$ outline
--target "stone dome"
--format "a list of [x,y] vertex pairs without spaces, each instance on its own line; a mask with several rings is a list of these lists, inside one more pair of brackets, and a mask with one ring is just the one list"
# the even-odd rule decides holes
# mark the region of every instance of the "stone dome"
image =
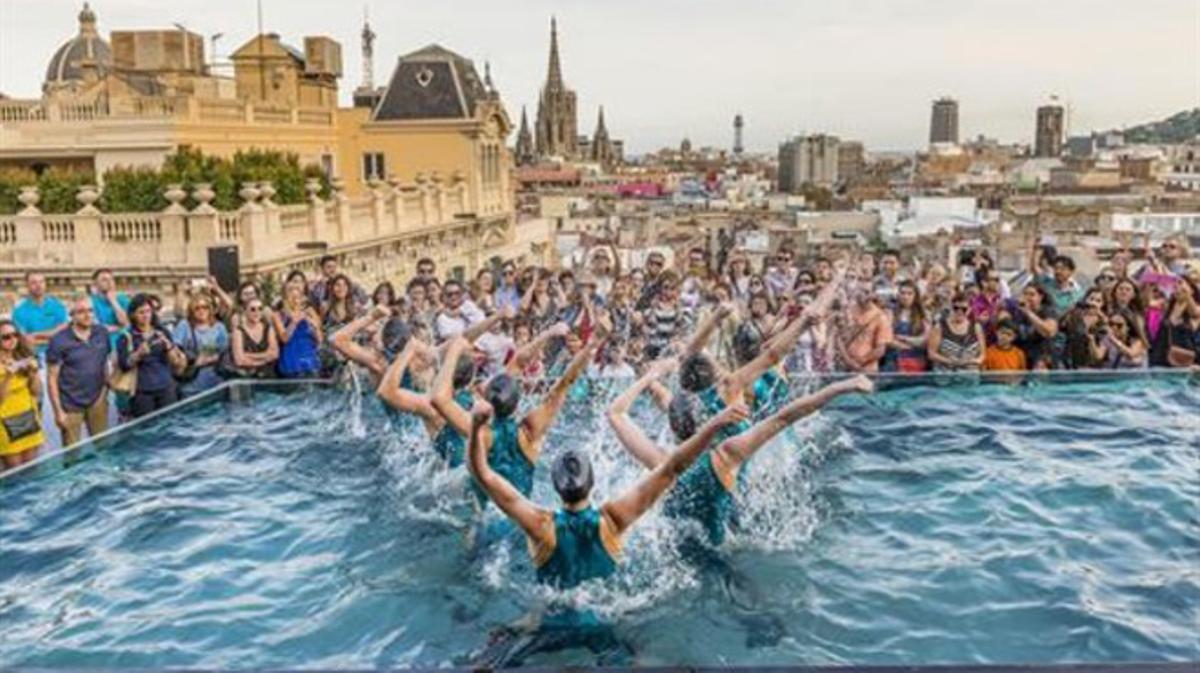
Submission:
[[86,1],[78,16],[79,26],[79,33],[61,46],[52,57],[47,68],[44,88],[48,89],[66,86],[83,80],[86,67],[94,67],[97,75],[103,75],[110,69],[112,61],[110,45],[99,35],[96,26],[96,16]]

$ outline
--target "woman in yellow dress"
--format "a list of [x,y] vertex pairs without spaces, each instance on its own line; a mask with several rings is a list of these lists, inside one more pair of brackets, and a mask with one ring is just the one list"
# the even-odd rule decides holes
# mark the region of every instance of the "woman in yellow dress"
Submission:
[[24,342],[13,323],[8,320],[0,320],[0,456],[6,469],[11,469],[33,459],[44,440],[37,401],[41,396],[41,383],[38,371],[38,362],[28,344]]

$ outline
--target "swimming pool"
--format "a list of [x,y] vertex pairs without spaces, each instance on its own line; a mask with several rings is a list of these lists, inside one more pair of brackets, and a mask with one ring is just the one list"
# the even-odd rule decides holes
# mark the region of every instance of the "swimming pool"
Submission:
[[[0,666],[348,667],[462,665],[507,659],[527,664],[593,663],[710,665],[1173,661],[1200,659],[1200,386],[1181,378],[1122,377],[1120,381],[1030,386],[937,386],[896,389],[863,400],[845,399],[799,425],[753,461],[740,531],[720,553],[688,548],[668,521],[654,512],[628,539],[626,563],[613,583],[559,595],[534,587],[525,548],[516,538],[475,530],[463,502],[464,474],[442,472],[416,429],[389,419],[373,402],[333,388],[235,390],[247,401],[196,404],[106,439],[106,447],[65,470],[51,463],[0,482]],[[585,447],[594,455],[601,498],[640,474],[608,432],[601,412],[575,403],[551,433],[546,456],[566,446]],[[566,603],[594,617],[597,627],[525,637],[519,624],[547,606]],[[539,468],[535,498],[554,503],[545,472]]]

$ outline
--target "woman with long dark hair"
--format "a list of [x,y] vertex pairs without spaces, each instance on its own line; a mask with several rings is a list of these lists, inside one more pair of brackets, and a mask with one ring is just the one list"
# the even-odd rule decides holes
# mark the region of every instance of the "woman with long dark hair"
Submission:
[[910,280],[904,280],[898,284],[896,308],[893,312],[893,338],[881,368],[885,371],[908,373],[920,373],[926,371],[928,367],[926,348],[930,330],[917,284]]
[[178,401],[179,395],[175,376],[183,372],[187,365],[187,356],[173,341],[170,335],[158,323],[151,297],[145,294],[138,294],[130,301],[128,313],[130,321],[129,328],[121,333],[117,341],[117,361],[120,371],[133,379],[128,387],[130,394],[129,407],[131,415],[136,418],[152,413]]

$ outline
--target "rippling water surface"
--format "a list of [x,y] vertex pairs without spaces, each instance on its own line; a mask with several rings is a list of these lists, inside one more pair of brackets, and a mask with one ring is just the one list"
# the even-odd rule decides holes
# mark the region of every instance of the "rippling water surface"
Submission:
[[[0,482],[0,666],[358,667],[487,663],[774,664],[1200,660],[1200,389],[1193,382],[1141,380],[1122,384],[913,388],[842,402],[796,426],[753,462],[739,531],[722,550],[690,549],[670,523],[655,512],[627,539],[627,560],[614,581],[558,595],[534,587],[524,543],[506,532],[494,511],[477,526],[464,496],[465,475],[442,471],[412,424],[390,420],[371,399],[352,402],[347,391],[257,395],[253,405],[213,404],[156,422],[76,465]],[[601,499],[637,477],[640,469],[620,452],[599,411],[578,404],[569,408],[545,445],[548,459],[567,446],[589,449],[597,466]],[[555,631],[531,626],[547,606],[566,602],[592,615],[599,626]],[[544,471],[539,468],[536,500],[555,502]],[[656,428],[666,425],[648,408],[637,413]]]

